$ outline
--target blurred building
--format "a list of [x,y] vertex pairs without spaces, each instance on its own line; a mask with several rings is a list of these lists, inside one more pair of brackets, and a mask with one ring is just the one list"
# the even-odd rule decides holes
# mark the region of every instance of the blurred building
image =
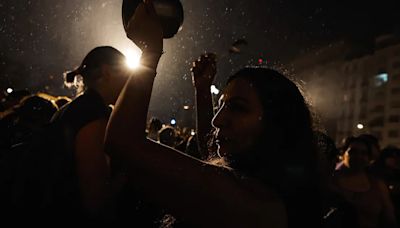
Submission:
[[356,135],[364,133],[369,133],[374,135],[379,138],[382,146],[393,145],[400,146],[400,38],[394,36],[388,35],[376,38],[374,53],[349,60],[345,62],[341,69],[345,77],[342,82],[340,93],[342,97],[340,102],[341,112],[337,124],[338,125],[336,139],[338,142],[349,135]]
[[337,95],[341,87],[341,83],[345,77],[342,72],[341,69],[345,62],[345,55],[350,51],[350,45],[342,41],[341,42],[333,43],[328,46],[309,51],[305,53],[301,53],[292,63],[296,81],[303,81],[302,85],[305,97],[306,97],[312,106],[312,110],[316,115],[315,119],[319,128],[325,130],[330,137],[335,138],[337,133],[337,121],[341,113],[339,108],[341,97]]
[[369,133],[378,137],[382,146],[391,145],[400,146],[400,38],[392,35],[379,36],[371,45],[358,46],[344,42],[339,42],[304,55],[292,63],[297,76],[306,82],[305,88],[320,119],[320,123],[327,133],[339,143],[347,136]]

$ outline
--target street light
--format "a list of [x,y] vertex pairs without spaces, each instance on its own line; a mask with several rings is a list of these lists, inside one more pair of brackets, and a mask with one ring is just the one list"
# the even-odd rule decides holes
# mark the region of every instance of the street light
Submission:
[[7,90],[6,90],[8,94],[10,94],[14,91],[13,90],[12,88],[7,88]]
[[364,125],[360,123],[358,125],[357,123],[357,128],[361,130],[362,129],[364,128]]

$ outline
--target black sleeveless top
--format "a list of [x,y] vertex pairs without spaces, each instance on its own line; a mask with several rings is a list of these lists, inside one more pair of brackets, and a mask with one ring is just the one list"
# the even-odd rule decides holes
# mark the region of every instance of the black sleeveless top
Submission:
[[56,125],[60,132],[59,139],[58,152],[60,155],[56,163],[60,172],[57,176],[56,194],[55,210],[57,209],[56,215],[53,215],[53,218],[57,218],[63,220],[67,219],[71,222],[83,221],[87,221],[82,212],[82,206],[78,182],[78,177],[76,172],[75,151],[75,140],[78,133],[84,126],[93,121],[100,119],[108,119],[112,109],[106,105],[101,97],[96,91],[89,89],[81,95],[76,98],[57,112],[53,117],[51,123],[52,124]]
[[69,127],[71,131],[73,137],[75,138],[80,129],[89,123],[95,120],[105,118],[107,120],[111,112],[111,110],[104,102],[102,98],[95,90],[89,89],[84,93],[76,98],[70,103],[66,105],[53,116],[52,122],[60,122],[64,125]]

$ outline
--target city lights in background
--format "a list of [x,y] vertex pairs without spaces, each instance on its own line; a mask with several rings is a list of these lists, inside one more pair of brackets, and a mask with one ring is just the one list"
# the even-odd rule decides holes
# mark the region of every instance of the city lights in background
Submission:
[[379,86],[383,85],[388,82],[388,79],[389,77],[387,73],[381,73],[375,76],[375,86]]
[[257,63],[260,65],[264,64],[268,64],[270,62],[268,60],[263,58],[264,57],[260,57],[259,59],[258,57]]
[[11,94],[13,91],[13,89],[11,88],[7,88],[6,92],[9,94]]
[[388,81],[388,74],[386,73],[382,73],[378,75],[377,74],[377,79],[378,77],[381,81],[386,82]]
[[357,123],[357,128],[361,130],[362,129],[364,128],[364,125],[360,123],[358,125]]
[[217,95],[219,94],[220,90],[218,89],[217,88],[215,85],[211,85],[210,90],[211,88],[211,93]]
[[124,54],[126,57],[126,63],[128,67],[128,68],[133,69],[137,68],[140,64],[141,53],[132,49],[125,49]]

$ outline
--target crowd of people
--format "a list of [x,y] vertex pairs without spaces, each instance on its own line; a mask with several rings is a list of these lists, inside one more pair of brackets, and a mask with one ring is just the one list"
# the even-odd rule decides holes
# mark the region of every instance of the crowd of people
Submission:
[[[218,103],[218,110],[215,114],[210,90],[216,71],[216,59],[213,53],[204,54],[193,62],[192,74],[194,91],[196,95],[196,133],[163,123],[157,118],[148,119],[148,108],[159,61],[163,52],[163,33],[151,1],[140,4],[126,29],[128,37],[143,51],[140,68],[132,72],[126,68],[124,55],[114,48],[107,46],[96,47],[87,54],[79,67],[65,75],[66,83],[77,84],[77,76],[82,77],[84,86],[79,88],[82,92],[74,99],[40,93],[31,95],[26,91],[14,92],[3,99],[1,106],[0,166],[2,210],[9,219],[33,218],[38,222],[109,224],[129,224],[141,227],[375,227],[396,227],[400,210],[400,149],[394,147],[380,148],[378,139],[371,135],[350,136],[338,147],[325,133],[315,130],[310,109],[299,88],[292,80],[275,70],[259,67],[245,67],[230,77]],[[48,159],[32,159],[44,156]]]

